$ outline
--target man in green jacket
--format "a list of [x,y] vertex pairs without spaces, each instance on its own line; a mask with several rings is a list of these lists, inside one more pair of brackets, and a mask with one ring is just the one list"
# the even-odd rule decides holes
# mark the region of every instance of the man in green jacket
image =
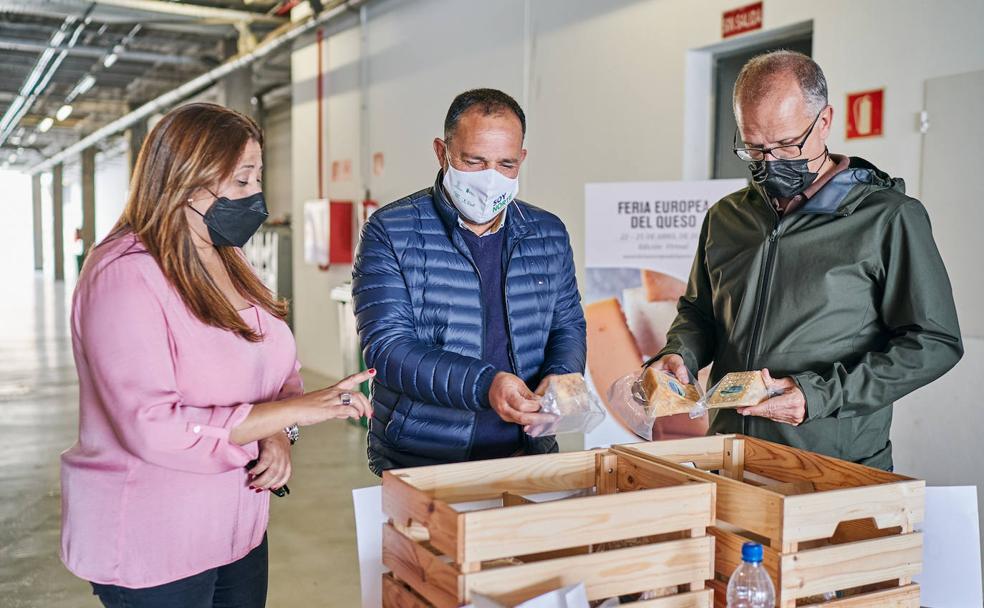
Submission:
[[734,153],[749,163],[753,184],[720,200],[706,215],[688,286],[664,349],[649,363],[685,381],[712,362],[711,385],[729,372],[762,369],[774,397],[754,407],[715,412],[710,433],[741,433],[888,470],[893,468],[890,435],[893,402],[943,375],[961,359],[963,349],[948,276],[933,238],[927,213],[921,202],[906,195],[903,180],[891,177],[863,159],[829,154],[826,145],[833,115],[822,70],[810,57],[789,51],[777,51],[756,57],[745,65],[736,82],[733,101],[738,126]]

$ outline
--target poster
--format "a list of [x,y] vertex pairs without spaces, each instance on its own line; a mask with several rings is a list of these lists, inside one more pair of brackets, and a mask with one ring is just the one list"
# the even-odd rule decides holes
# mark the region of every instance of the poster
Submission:
[[[725,196],[747,186],[745,179],[677,182],[588,183],[585,187],[585,284],[582,290],[588,326],[588,373],[599,395],[607,406],[607,390],[616,379],[639,369],[641,363],[662,349],[666,342],[666,333],[675,317],[677,301],[685,292],[704,217],[712,205]],[[706,419],[692,422],[685,416],[662,419],[654,431],[654,440],[704,434]],[[586,436],[586,446],[595,447],[632,438],[606,421],[598,437]]]

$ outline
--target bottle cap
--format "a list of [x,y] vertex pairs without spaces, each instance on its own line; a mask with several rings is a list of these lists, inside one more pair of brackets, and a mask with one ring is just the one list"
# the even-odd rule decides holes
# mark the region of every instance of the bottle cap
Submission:
[[763,549],[761,544],[753,542],[745,542],[742,547],[742,559],[744,562],[755,563],[761,563],[763,559]]

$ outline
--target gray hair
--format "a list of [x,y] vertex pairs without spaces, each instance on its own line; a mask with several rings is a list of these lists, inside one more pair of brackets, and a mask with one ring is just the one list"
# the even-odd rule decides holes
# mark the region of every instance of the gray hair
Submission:
[[828,104],[828,91],[826,79],[819,65],[810,57],[798,52],[782,49],[755,56],[744,65],[739,74],[734,87],[733,96],[733,107],[736,112],[740,100],[754,99],[765,95],[774,83],[776,77],[791,73],[797,80],[810,113],[817,114]]

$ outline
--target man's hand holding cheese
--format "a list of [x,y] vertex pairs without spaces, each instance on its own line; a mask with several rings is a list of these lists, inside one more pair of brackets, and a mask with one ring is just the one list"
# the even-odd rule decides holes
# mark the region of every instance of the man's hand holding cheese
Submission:
[[791,51],[778,51],[755,57],[744,66],[736,82],[733,101],[737,125],[733,152],[749,164],[753,184],[715,203],[705,217],[686,293],[679,299],[678,314],[667,335],[667,344],[651,364],[687,381],[712,363],[711,386],[729,373],[761,370],[770,397],[751,407],[712,409],[709,433],[742,433],[880,468],[893,468],[890,435],[893,402],[944,374],[961,358],[963,351],[950,283],[932,235],[928,214],[920,202],[906,195],[903,180],[889,176],[864,159],[830,154],[826,145],[833,118],[823,71],[811,58]]
[[761,373],[768,389],[773,396],[755,406],[738,408],[737,412],[744,416],[760,416],[779,422],[794,425],[800,424],[806,418],[806,403],[804,394],[792,377],[773,379],[770,374],[768,369],[763,369]]

